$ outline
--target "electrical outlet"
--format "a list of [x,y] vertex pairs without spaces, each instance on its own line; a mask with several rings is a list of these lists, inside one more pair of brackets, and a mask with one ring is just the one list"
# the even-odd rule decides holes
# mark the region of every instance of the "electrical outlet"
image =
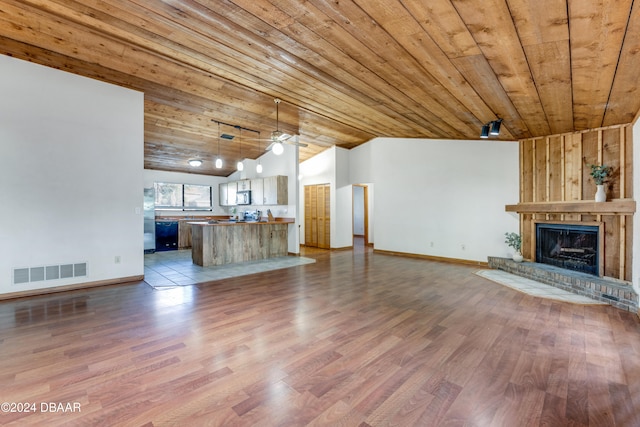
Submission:
[[116,264],[120,264],[121,262],[121,257],[119,256],[115,256],[114,261]]
[[463,251],[466,250],[466,246],[467,245],[463,244],[462,243],[461,248]]

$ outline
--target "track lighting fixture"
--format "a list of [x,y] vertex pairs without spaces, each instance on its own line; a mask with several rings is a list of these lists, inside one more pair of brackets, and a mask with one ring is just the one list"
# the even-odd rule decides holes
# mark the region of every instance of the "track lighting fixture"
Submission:
[[482,126],[481,131],[480,138],[484,139],[489,138],[490,135],[495,136],[499,135],[502,119],[496,119],[498,120],[491,121],[487,123]]
[[492,122],[491,123],[490,135],[494,135],[495,136],[499,135],[502,119],[499,119]]
[[[241,171],[245,168],[242,160],[242,131],[250,131],[258,134],[259,147],[262,154],[262,139],[259,131],[232,124],[221,122],[211,119],[218,125],[217,146],[217,154],[215,162],[215,167],[220,170],[224,163],[220,153],[220,140],[224,139],[228,141],[234,140],[235,136],[227,133],[221,133],[221,125],[232,127],[239,131],[238,139],[240,155],[240,158],[236,165],[238,171]],[[278,104],[281,102],[280,99],[275,99],[276,107],[276,130],[271,133],[269,141],[272,143],[266,148],[266,152],[272,150],[274,154],[281,155],[285,149],[282,142],[306,148],[307,144],[299,142],[296,134],[294,142],[288,141],[293,136],[282,132],[278,129],[279,125],[279,115]],[[259,175],[264,169],[260,157],[257,157],[256,171]]]
[[485,139],[487,139],[489,136],[490,127],[489,124],[486,124],[482,126],[480,138]]

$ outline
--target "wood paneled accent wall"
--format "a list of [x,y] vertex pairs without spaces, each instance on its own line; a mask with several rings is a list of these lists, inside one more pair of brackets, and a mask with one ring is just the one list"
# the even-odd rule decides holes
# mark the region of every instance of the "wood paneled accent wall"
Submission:
[[[575,133],[520,140],[520,204],[507,210],[520,212],[520,224],[523,241],[522,255],[528,259],[535,259],[535,222],[542,221],[579,223],[604,223],[604,276],[631,281],[633,211],[636,203],[631,200],[633,167],[632,158],[632,125],[620,125]],[[604,164],[613,167],[613,176],[606,182],[607,202],[594,203],[596,187],[590,175],[590,164]]]

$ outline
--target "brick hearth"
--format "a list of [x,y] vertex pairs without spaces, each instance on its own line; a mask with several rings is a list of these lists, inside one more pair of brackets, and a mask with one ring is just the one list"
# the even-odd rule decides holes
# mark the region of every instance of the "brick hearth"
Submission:
[[518,263],[508,258],[488,257],[488,263],[490,268],[498,269],[547,284],[562,289],[600,301],[608,303],[615,307],[635,313],[638,313],[639,298],[629,283],[613,279],[597,277],[586,273],[576,272],[549,265],[530,262],[524,262]]

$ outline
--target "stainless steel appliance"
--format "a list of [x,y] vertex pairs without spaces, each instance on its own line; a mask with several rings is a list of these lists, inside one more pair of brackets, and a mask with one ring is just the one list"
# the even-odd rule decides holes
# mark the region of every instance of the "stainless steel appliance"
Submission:
[[155,251],[163,251],[178,250],[178,221],[170,220],[155,221],[156,236],[155,247]]
[[151,253],[155,252],[156,243],[155,240],[155,195],[154,188],[144,188],[143,210],[144,220],[144,253]]
[[237,191],[236,196],[236,204],[239,205],[250,205],[251,203],[251,190],[245,190],[241,191]]

